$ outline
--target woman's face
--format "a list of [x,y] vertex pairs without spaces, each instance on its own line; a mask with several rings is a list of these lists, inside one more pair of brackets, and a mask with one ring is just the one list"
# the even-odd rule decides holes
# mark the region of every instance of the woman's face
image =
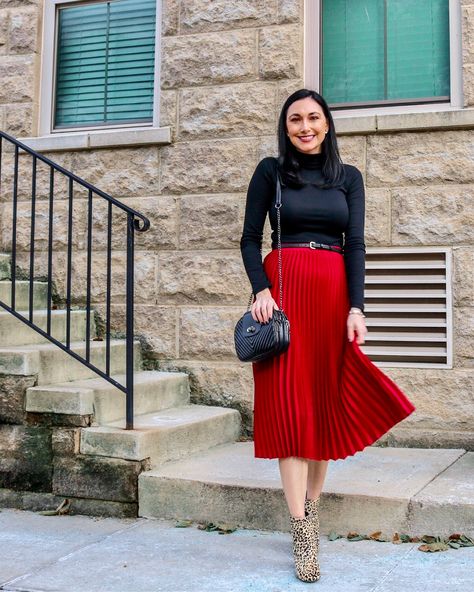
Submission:
[[320,153],[322,150],[322,144],[329,129],[328,123],[321,106],[310,96],[292,103],[287,110],[286,121],[287,133],[290,140],[297,149],[302,152],[311,154]]

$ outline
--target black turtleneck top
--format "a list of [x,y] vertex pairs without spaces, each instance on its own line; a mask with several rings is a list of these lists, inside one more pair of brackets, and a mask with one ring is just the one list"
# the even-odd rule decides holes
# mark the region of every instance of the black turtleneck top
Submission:
[[[323,189],[311,184],[322,180],[323,154],[308,154],[297,151],[297,158],[301,167],[300,172],[306,185],[299,188],[282,185],[281,230],[281,242],[305,242],[314,241],[343,247],[349,295],[350,305],[364,310],[365,250],[364,234],[365,194],[362,173],[354,165],[344,164],[345,179],[341,186]],[[244,222],[240,245],[244,265],[254,294],[271,286],[263,267],[261,249],[265,219],[268,213],[272,230],[271,237],[273,249],[277,246],[277,224],[276,211],[274,207],[276,190],[277,158],[267,157],[261,160],[255,170],[248,187]]]

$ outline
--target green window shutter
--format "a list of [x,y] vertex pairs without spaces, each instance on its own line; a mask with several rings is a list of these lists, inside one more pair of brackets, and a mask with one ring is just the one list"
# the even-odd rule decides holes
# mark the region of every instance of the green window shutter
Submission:
[[112,0],[108,1],[59,9],[57,53],[55,115],[55,128],[153,121],[154,62],[156,18],[156,0]]
[[322,0],[322,78],[321,93],[330,104],[388,104],[400,101],[421,100],[428,101],[448,99],[450,89],[449,0],[363,0]]

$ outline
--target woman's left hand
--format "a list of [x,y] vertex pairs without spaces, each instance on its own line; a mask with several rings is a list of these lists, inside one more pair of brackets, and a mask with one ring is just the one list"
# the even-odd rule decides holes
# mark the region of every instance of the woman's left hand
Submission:
[[354,338],[355,334],[357,335],[356,342],[359,345],[364,344],[365,340],[365,336],[368,331],[365,324],[365,319],[362,315],[353,313],[348,315],[347,324],[348,334],[348,338],[351,343]]

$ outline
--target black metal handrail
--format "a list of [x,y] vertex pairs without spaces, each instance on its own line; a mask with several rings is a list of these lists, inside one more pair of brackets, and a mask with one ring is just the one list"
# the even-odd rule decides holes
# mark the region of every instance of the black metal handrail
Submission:
[[[13,201],[12,214],[11,285],[11,297],[10,306],[0,300],[0,306],[24,322],[36,331],[126,394],[126,429],[133,429],[133,395],[134,361],[133,342],[134,320],[134,231],[144,232],[151,226],[147,217],[126,205],[4,132],[0,131],[0,194],[1,196],[3,140],[14,146],[14,162],[12,196]],[[123,385],[110,376],[110,328],[111,280],[112,211],[113,206],[126,213],[127,217],[126,241],[127,245],[126,268],[126,384]],[[106,318],[105,325],[106,348],[105,355],[105,372],[90,362],[91,270],[92,246],[92,211],[94,194],[108,201],[107,222]],[[86,317],[86,353],[85,358],[70,348],[71,316],[71,290],[73,206],[74,182],[88,189],[87,244]],[[51,334],[53,218],[55,171],[68,178],[68,220],[66,306],[66,344],[62,343]],[[33,309],[35,218],[37,171],[37,161],[41,161],[49,167],[49,209],[48,232],[47,319],[46,332],[33,322]],[[20,149],[32,156],[31,183],[31,217],[30,238],[28,319],[15,309],[17,218],[18,174],[19,154]]]

